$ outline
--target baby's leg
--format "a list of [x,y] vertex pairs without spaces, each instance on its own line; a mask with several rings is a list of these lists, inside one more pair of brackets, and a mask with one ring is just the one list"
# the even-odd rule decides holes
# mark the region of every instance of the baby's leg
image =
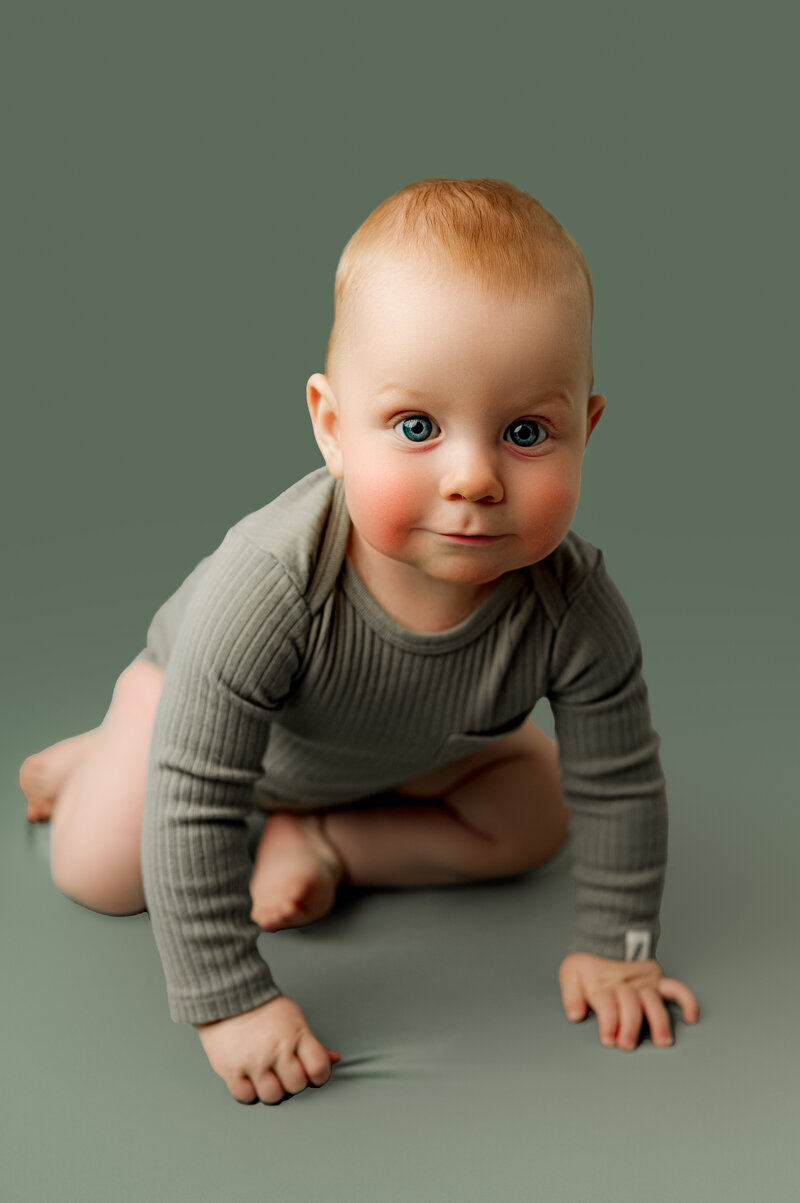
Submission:
[[[29,813],[33,819],[51,813],[51,871],[55,884],[68,896],[91,909],[114,915],[139,913],[145,909],[140,860],[140,848],[148,756],[152,727],[163,680],[163,669],[141,660],[126,667],[117,681],[109,710],[100,727],[74,740],[64,741],[25,761],[20,772],[20,782],[29,799]],[[51,794],[48,799],[48,776]]]
[[393,789],[399,799],[428,799],[429,807],[394,805],[366,810],[334,809],[324,816],[324,832],[344,862],[346,879],[355,886],[433,886],[518,875],[551,860],[568,838],[570,814],[563,801],[557,745],[528,718],[520,728],[483,749]]
[[40,752],[26,758],[20,769],[19,780],[28,802],[27,815],[29,822],[38,823],[50,819],[58,794],[69,776],[96,740],[100,731],[99,727],[83,734],[62,740]]
[[[271,930],[310,923],[330,910],[341,879],[356,887],[449,885],[519,874],[546,862],[562,847],[568,837],[569,813],[562,799],[557,746],[529,719],[521,728],[486,748],[390,791],[400,801],[343,807],[337,807],[315,814],[284,812],[271,814],[260,842],[251,887],[254,921]],[[426,805],[404,805],[406,799],[416,799]]]
[[338,887],[344,876],[344,867],[338,854],[324,834],[321,815],[311,812],[274,810],[270,813],[257,849],[250,887],[253,904],[250,917],[263,929],[276,931],[283,928],[313,923],[331,910],[335,902]]

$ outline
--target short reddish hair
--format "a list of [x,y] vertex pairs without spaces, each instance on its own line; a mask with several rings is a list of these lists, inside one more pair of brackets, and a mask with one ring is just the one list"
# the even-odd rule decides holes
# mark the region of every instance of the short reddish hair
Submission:
[[580,247],[560,224],[536,199],[508,182],[490,178],[462,179],[427,178],[411,183],[379,204],[352,235],[340,256],[335,278],[334,320],[326,351],[325,371],[327,375],[338,345],[347,341],[356,301],[371,278],[390,257],[414,256],[425,274],[438,276],[451,274],[476,280],[487,292],[512,298],[536,288],[546,293],[574,289],[587,293],[592,314],[594,298],[590,273]]

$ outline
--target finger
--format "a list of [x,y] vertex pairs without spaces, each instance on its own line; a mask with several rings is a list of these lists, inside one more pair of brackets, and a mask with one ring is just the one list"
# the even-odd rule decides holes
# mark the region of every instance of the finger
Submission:
[[640,992],[640,996],[649,1027],[652,1041],[656,1046],[667,1047],[673,1045],[673,1039],[669,1015],[666,1007],[655,989],[651,987],[643,987]]
[[288,1093],[294,1095],[299,1093],[306,1088],[310,1080],[302,1063],[296,1053],[278,1061],[275,1070],[284,1090]]
[[682,1007],[684,1020],[689,1023],[697,1023],[699,1019],[699,1004],[694,994],[685,984],[676,979],[662,978],[658,983],[656,987],[661,997],[676,1002]]
[[585,1018],[587,1012],[587,1008],[582,985],[577,971],[567,968],[560,973],[560,981],[563,1005],[568,1018],[572,1021],[579,1021]]
[[258,1096],[252,1082],[249,1077],[241,1077],[227,1083],[230,1093],[237,1102],[247,1105],[251,1105],[258,1102]]
[[285,1093],[284,1088],[276,1073],[270,1069],[259,1075],[256,1083],[258,1097],[263,1104],[274,1105],[282,1101]]
[[327,1049],[308,1030],[298,1044],[297,1055],[307,1075],[309,1083],[320,1085],[328,1081],[330,1077],[332,1068]]
[[597,1015],[600,1038],[602,1043],[608,1047],[613,1047],[616,1042],[616,1035],[618,1023],[618,1011],[616,999],[611,989],[603,987],[595,987],[587,992],[588,1002]]
[[616,991],[619,1014],[619,1030],[617,1036],[617,1044],[619,1048],[628,1051],[632,1050],[637,1046],[641,1028],[643,1015],[642,1006],[637,992],[632,986],[619,986]]

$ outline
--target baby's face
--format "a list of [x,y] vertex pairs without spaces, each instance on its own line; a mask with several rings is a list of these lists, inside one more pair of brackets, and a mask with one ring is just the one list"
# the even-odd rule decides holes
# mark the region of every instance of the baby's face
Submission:
[[386,569],[392,561],[413,567],[426,577],[474,586],[493,581],[512,569],[537,562],[553,551],[567,534],[578,504],[583,450],[606,401],[601,395],[591,396],[591,320],[588,299],[529,297],[513,303],[490,297],[469,282],[421,282],[409,265],[377,280],[360,307],[352,347],[337,373],[336,386],[319,373],[309,379],[308,398],[317,439],[332,475],[343,478],[348,509],[364,553]]

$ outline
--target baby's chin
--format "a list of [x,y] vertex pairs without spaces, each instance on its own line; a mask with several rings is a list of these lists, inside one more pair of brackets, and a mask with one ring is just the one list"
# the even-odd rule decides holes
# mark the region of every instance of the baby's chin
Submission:
[[509,572],[514,570],[515,564],[509,565],[505,560],[477,554],[466,548],[463,554],[453,554],[441,557],[433,561],[426,561],[418,566],[425,575],[435,580],[455,584],[479,586],[497,582]]
[[498,549],[493,555],[491,549],[448,548],[448,554],[421,561],[417,565],[425,574],[438,580],[467,585],[481,585],[499,581],[508,574],[540,562],[553,552],[561,541],[559,537],[536,546],[518,547],[515,555],[501,554]]

